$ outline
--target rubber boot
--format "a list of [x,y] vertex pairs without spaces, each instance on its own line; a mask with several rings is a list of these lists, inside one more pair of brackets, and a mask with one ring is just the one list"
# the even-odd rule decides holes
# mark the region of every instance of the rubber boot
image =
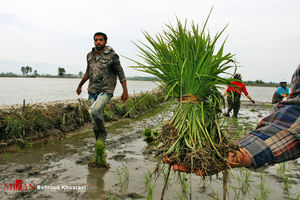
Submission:
[[98,131],[97,134],[97,138],[95,133],[96,140],[100,140],[105,144],[106,144],[107,132],[106,127],[105,129],[104,121],[99,119],[97,119],[96,122]]

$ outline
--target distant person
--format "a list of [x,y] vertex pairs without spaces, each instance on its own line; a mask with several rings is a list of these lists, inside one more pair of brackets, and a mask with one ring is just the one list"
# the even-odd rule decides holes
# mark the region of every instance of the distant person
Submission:
[[289,88],[287,86],[287,82],[286,80],[282,80],[280,83],[280,85],[274,93],[272,99],[272,104],[275,104],[283,100],[285,96],[286,99],[287,98],[289,94]]
[[[237,167],[252,167],[255,169],[265,166],[283,162],[299,158],[300,156],[300,64],[293,75],[291,82],[293,86],[290,94],[288,100],[279,102],[272,114],[262,119],[258,124],[255,130],[250,132],[239,140],[238,144],[240,148],[236,153],[230,152],[228,158],[228,163],[232,168]],[[176,164],[170,163],[175,171],[190,172],[190,171],[180,164]],[[199,169],[194,173],[205,176],[207,175],[203,170]],[[167,161],[162,160],[167,164]]]
[[122,102],[125,102],[128,98],[128,94],[126,80],[123,69],[120,64],[119,57],[110,46],[106,46],[107,42],[107,34],[100,32],[94,33],[94,43],[95,47],[87,55],[87,68],[85,73],[76,91],[79,96],[82,91],[82,85],[89,79],[88,92],[88,98],[90,106],[89,112],[91,116],[94,134],[96,140],[100,139],[105,143],[106,141],[107,133],[106,129],[104,125],[104,120],[102,114],[103,109],[112,97],[115,89],[117,77],[117,75],[123,88],[123,92],[121,98]]
[[232,109],[233,111],[233,118],[237,118],[238,113],[240,108],[240,100],[242,92],[243,92],[248,99],[252,102],[255,103],[255,102],[249,95],[246,88],[245,84],[241,83],[242,77],[240,73],[236,73],[233,77],[237,80],[230,83],[237,87],[228,86],[223,96],[227,96],[228,109],[224,116],[230,116],[230,113]]

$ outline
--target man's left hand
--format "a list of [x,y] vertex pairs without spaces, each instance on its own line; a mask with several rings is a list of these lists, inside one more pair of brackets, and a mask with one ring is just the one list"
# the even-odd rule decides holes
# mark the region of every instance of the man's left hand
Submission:
[[121,98],[121,100],[124,104],[128,98],[128,92],[123,92]]

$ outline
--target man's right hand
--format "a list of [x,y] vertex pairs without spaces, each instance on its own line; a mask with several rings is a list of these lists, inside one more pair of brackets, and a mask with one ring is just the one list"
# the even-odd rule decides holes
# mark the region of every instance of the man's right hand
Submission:
[[82,89],[79,85],[76,91],[77,94],[80,95],[82,91]]

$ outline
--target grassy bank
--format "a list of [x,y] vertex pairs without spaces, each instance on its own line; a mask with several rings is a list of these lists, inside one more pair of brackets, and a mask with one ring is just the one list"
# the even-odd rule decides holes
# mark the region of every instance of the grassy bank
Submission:
[[[89,106],[87,100],[82,99],[75,103],[60,103],[48,105],[47,104],[41,105],[28,105],[21,108],[12,108],[0,111],[0,146],[5,146],[18,143],[21,144],[26,144],[31,140],[59,135],[63,136],[68,132],[76,130],[82,127],[85,123],[89,123],[91,119],[88,112]],[[164,100],[160,91],[156,91],[149,93],[142,93],[138,95],[129,97],[125,104],[121,103],[117,98],[112,99],[109,104],[107,104],[103,112],[104,119],[107,122],[117,121],[122,118],[135,118],[159,106]]]

